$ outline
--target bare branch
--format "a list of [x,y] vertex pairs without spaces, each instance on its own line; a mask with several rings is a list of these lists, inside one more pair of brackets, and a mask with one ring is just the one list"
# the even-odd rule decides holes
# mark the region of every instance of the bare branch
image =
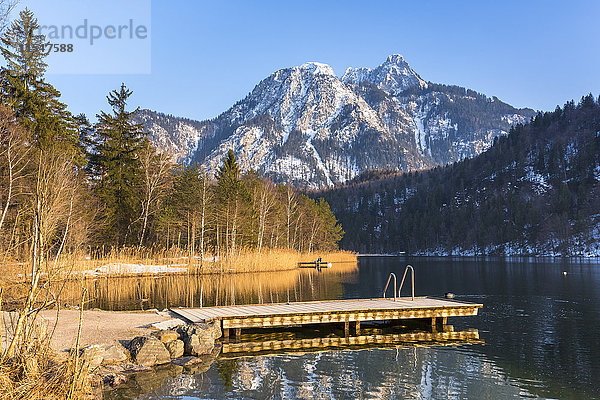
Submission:
[[0,34],[2,33],[8,24],[8,19],[10,14],[14,9],[19,2],[19,0],[0,0]]

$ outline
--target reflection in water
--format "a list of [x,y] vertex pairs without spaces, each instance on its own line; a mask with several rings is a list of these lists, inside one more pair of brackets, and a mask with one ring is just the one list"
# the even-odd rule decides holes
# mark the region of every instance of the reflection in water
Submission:
[[[222,392],[236,392],[234,398],[244,398],[244,391],[251,398],[281,397],[286,398],[330,398],[341,387],[335,383],[335,374],[348,375],[343,364],[336,362],[349,356],[354,360],[356,353],[362,350],[378,351],[390,347],[394,352],[372,353],[393,358],[392,363],[409,365],[408,375],[426,369],[420,356],[421,348],[431,346],[462,346],[482,343],[476,330],[454,332],[450,326],[446,332],[411,331],[400,333],[403,329],[395,326],[377,324],[378,327],[367,328],[361,336],[346,337],[340,336],[317,337],[311,332],[299,329],[294,333],[278,331],[242,335],[241,341],[224,343],[219,359],[212,367],[218,377],[215,382],[222,382]],[[167,396],[213,397],[209,365],[203,364],[199,370],[185,371],[180,367],[173,366],[159,368],[152,372],[139,374],[126,385],[106,395],[110,399],[131,397],[156,390],[140,398],[159,398]],[[326,370],[329,374],[326,379],[332,382],[325,391],[310,381]],[[286,372],[276,377],[278,381],[288,379],[287,383],[278,389],[270,386],[268,379],[275,371]],[[353,386],[342,390],[344,392],[362,390],[363,379],[352,379],[348,376],[347,382]],[[265,389],[266,384],[273,395],[256,396],[252,391]],[[394,393],[394,385],[388,380],[380,383],[389,387],[388,394]],[[406,382],[407,394],[420,390]],[[294,358],[288,355],[302,351],[302,359]],[[390,364],[389,373],[394,374],[394,366]],[[297,368],[308,374],[298,374]],[[333,353],[329,355],[318,354],[323,352]],[[282,391],[277,394],[273,389]]]
[[[193,276],[180,276],[109,278],[88,279],[83,283],[93,297],[87,307],[108,310],[135,310],[155,308],[162,309],[169,307],[191,307],[299,301],[342,298],[343,292],[343,284],[355,282],[358,272],[357,263],[335,263],[332,268],[319,270],[313,269],[303,269],[263,273],[217,274]],[[81,287],[80,282],[68,282],[61,297],[68,303],[75,304],[80,297]]]
[[[358,271],[339,272],[334,268],[327,273],[297,274],[279,281],[272,275],[248,285],[243,278],[233,286],[235,302],[253,302],[269,289],[284,302],[289,291],[291,300],[379,297],[390,272],[401,273],[408,262],[416,267],[416,295],[441,295],[446,292],[457,293],[457,299],[484,303],[478,317],[449,319],[458,332],[475,327],[486,344],[424,347],[420,346],[352,351],[331,351],[320,353],[265,355],[219,360],[203,374],[170,376],[161,387],[140,397],[151,399],[172,396],[183,399],[204,398],[333,398],[337,399],[360,398],[400,399],[404,398],[501,399],[537,397],[567,399],[600,399],[600,334],[600,269],[598,263],[580,263],[576,261],[554,262],[550,260],[506,259],[387,258],[360,258]],[[226,292],[221,288],[212,291],[214,303],[225,301]]]
[[353,350],[372,348],[379,348],[411,345],[442,346],[483,343],[477,330],[470,330],[458,332],[454,332],[451,325],[446,332],[432,332],[404,329],[405,332],[397,333],[393,327],[385,329],[377,328],[369,328],[363,329],[360,335],[344,337],[333,334],[322,337],[311,335],[307,335],[301,329],[300,334],[285,332],[266,334],[243,335],[240,341],[222,343],[221,358],[234,358],[244,356],[271,355],[278,355],[286,353],[327,351],[334,349]]
[[338,351],[269,357],[251,357],[232,360],[219,360],[206,374],[168,379],[161,388],[140,398],[155,399],[173,396],[189,399],[193,398],[264,399],[349,399],[354,398],[377,399],[433,399],[450,398],[483,399],[505,399],[518,398],[527,393],[510,383],[494,363],[462,347],[403,347],[395,349],[380,349],[356,351]]

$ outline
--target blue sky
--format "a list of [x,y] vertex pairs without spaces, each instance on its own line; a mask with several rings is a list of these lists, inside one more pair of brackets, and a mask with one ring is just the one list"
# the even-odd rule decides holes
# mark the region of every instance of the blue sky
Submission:
[[[74,113],[84,112],[92,118],[101,109],[107,109],[106,94],[123,82],[135,92],[130,105],[197,119],[212,118],[245,96],[261,80],[278,69],[313,61],[329,63],[340,77],[347,67],[376,67],[391,53],[400,53],[425,80],[468,87],[488,95],[494,95],[515,106],[547,110],[588,93],[600,94],[600,47],[597,28],[600,17],[600,2],[596,0],[570,2],[562,1],[352,1],[214,1],[153,0],[151,4],[151,66],[144,74],[48,74],[47,79],[63,93],[63,99]],[[90,18],[125,19],[150,12],[149,0],[141,0],[138,9],[118,6],[105,0],[21,0],[21,7],[27,6],[43,15],[45,21],[75,13],[69,2],[87,5]],[[105,63],[120,62],[127,65],[140,59],[125,49],[116,48]]]

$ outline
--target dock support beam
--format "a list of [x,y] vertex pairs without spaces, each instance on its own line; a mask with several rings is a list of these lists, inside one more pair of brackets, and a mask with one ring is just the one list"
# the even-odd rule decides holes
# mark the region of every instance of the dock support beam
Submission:
[[236,339],[240,339],[239,338],[241,335],[241,328],[235,328],[235,333]]
[[224,339],[229,339],[230,335],[230,329],[228,328],[224,328],[222,329],[223,331],[223,335]]
[[349,337],[350,329],[350,323],[347,319],[344,323],[344,335],[345,337]]
[[360,325],[360,321],[356,321],[355,324],[355,335],[358,336],[360,335],[360,331],[361,329]]

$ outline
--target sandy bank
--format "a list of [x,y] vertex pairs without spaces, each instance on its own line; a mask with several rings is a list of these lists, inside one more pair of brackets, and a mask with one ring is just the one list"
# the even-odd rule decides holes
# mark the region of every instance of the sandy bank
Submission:
[[[157,329],[149,325],[174,319],[166,313],[144,312],[84,311],[80,342],[80,346],[96,344],[113,344],[139,336],[148,335]],[[71,348],[76,337],[80,315],[78,310],[61,310],[59,316],[58,323],[51,342],[54,349],[60,352]],[[7,329],[16,319],[16,313],[2,312],[2,340],[4,346],[7,340],[6,335]],[[40,313],[41,318],[47,324],[48,329],[52,329],[56,321],[57,313],[53,310],[45,310]]]

